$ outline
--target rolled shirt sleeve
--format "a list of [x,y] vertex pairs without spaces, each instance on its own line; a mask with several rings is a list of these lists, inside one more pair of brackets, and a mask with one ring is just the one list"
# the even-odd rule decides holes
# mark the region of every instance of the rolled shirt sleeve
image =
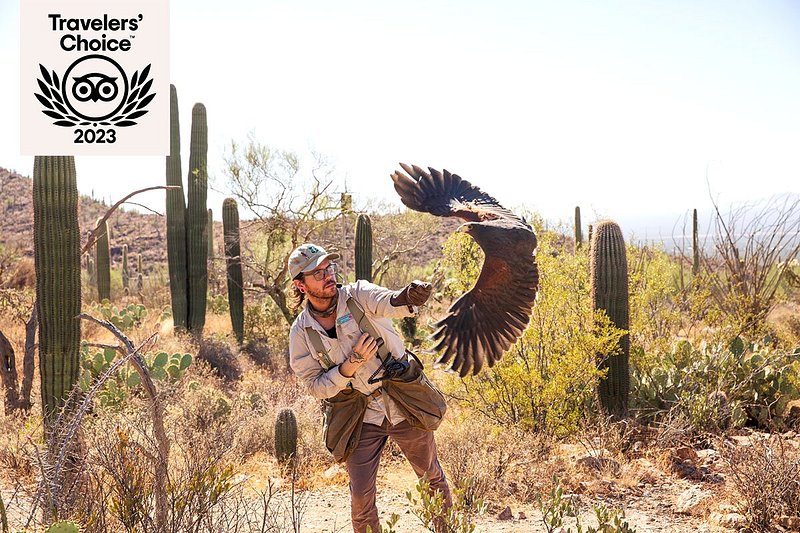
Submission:
[[368,313],[378,317],[395,318],[402,318],[416,315],[418,310],[416,306],[412,306],[413,311],[409,311],[409,307],[404,305],[396,307],[390,304],[390,299],[396,292],[381,286],[362,280],[358,280],[351,288],[352,294],[355,299]]
[[296,322],[291,328],[289,341],[290,361],[290,366],[299,379],[306,385],[312,396],[321,399],[332,397],[347,386],[351,379],[342,375],[339,369],[341,365],[336,365],[328,370],[324,369],[319,362],[312,354],[312,347],[308,344],[306,334]]

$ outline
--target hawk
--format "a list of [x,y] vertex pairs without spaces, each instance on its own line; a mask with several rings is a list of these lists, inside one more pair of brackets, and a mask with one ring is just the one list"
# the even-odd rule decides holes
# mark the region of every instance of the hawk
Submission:
[[469,234],[483,250],[485,258],[480,274],[474,286],[451,305],[445,317],[434,324],[436,329],[431,337],[436,343],[434,349],[442,354],[437,363],[446,365],[452,360],[450,368],[464,377],[471,372],[474,376],[487,364],[492,367],[523,333],[528,324],[538,289],[538,270],[535,258],[537,239],[532,229],[524,220],[502,206],[496,200],[466,180],[445,170],[441,172],[432,168],[427,172],[417,166],[411,166],[401,163],[403,171],[396,171],[391,176],[396,190],[404,204],[411,209],[439,216],[458,217],[466,221],[457,229]]

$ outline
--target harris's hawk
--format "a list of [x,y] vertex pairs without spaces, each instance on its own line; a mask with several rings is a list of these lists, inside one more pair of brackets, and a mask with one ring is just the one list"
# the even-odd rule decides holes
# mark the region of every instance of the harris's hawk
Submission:
[[535,258],[537,239],[532,229],[524,220],[502,206],[494,199],[466,180],[445,170],[441,172],[431,168],[427,172],[418,167],[400,163],[405,172],[397,171],[392,174],[395,188],[405,205],[414,210],[440,216],[455,216],[467,221],[458,228],[469,234],[483,250],[485,258],[479,277],[472,289],[457,299],[449,308],[447,316],[435,323],[436,329],[430,338],[438,342],[433,349],[443,353],[437,363],[446,364],[452,360],[451,368],[463,377],[470,373],[477,374],[487,362],[491,368],[516,341],[527,327],[538,289],[538,270]]

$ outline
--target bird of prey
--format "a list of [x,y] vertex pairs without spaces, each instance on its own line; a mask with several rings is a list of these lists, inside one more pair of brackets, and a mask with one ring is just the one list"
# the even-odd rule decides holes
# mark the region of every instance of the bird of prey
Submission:
[[523,333],[528,324],[538,289],[538,270],[535,258],[537,239],[532,229],[524,220],[502,206],[494,199],[466,180],[445,170],[441,172],[429,167],[429,173],[419,167],[400,163],[405,172],[397,171],[391,175],[396,190],[405,205],[414,210],[440,216],[455,216],[467,221],[458,228],[469,234],[483,250],[485,258],[479,277],[472,289],[460,297],[451,305],[446,316],[434,324],[436,329],[430,338],[437,342],[434,348],[437,352],[443,352],[437,363],[445,365],[452,360],[451,368],[463,377],[470,373],[477,374],[487,362],[492,367]]

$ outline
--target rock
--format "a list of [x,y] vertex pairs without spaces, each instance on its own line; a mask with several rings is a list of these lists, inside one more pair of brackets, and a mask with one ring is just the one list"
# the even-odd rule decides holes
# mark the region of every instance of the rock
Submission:
[[691,487],[679,495],[675,507],[675,513],[697,516],[704,515],[710,503],[712,495],[709,491],[705,491],[695,487]]
[[711,512],[709,515],[709,521],[714,524],[723,527],[733,529],[742,526],[747,522],[744,516],[738,513],[729,513]]
[[498,514],[497,518],[500,520],[509,520],[513,519],[513,514],[511,509],[508,505],[502,512]]
[[591,470],[609,470],[614,473],[619,472],[620,466],[618,462],[612,459],[600,456],[587,455],[580,458],[576,461],[577,464],[585,467]]
[[796,516],[784,516],[779,517],[777,521],[779,525],[792,531],[800,531],[800,517]]
[[326,469],[323,475],[326,479],[330,479],[334,477],[338,474],[343,472],[343,469],[337,464],[335,464],[330,467]]
[[698,460],[698,454],[693,448],[689,447],[680,447],[673,450],[673,457],[680,459],[680,461],[684,462],[688,460],[695,464]]
[[518,518],[519,520],[523,520],[527,519],[527,517],[524,512],[520,511],[518,514]]
[[784,408],[782,415],[787,424],[795,423],[800,420],[800,399],[795,399],[788,402]]

